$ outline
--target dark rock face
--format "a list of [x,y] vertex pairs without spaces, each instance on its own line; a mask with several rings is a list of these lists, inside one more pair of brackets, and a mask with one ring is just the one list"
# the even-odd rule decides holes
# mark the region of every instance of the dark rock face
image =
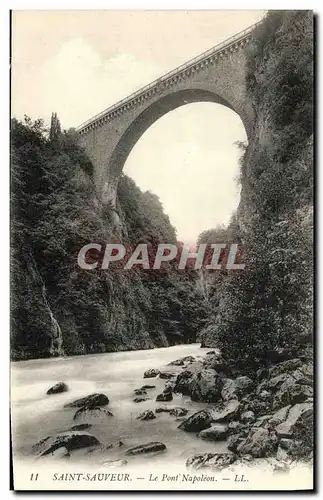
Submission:
[[227,379],[222,390],[221,395],[224,400],[228,401],[235,398],[239,399],[252,391],[254,387],[254,383],[249,377],[245,376],[240,376],[233,380],[231,379]]
[[169,412],[171,416],[177,417],[181,417],[185,416],[188,412],[188,410],[186,408],[176,407],[172,409],[171,408],[170,412]]
[[274,408],[279,408],[282,406],[290,404],[292,405],[305,402],[309,398],[313,396],[313,388],[307,385],[301,385],[297,383],[293,377],[288,377],[285,381],[281,386],[279,391],[276,394],[274,400]]
[[91,434],[83,432],[74,431],[70,431],[51,437],[45,439],[35,445],[34,450],[37,449],[37,451],[41,452],[41,456],[45,456],[51,454],[56,450],[63,447],[69,452],[78,449],[100,444],[97,438]]
[[48,395],[60,393],[68,391],[68,386],[63,382],[59,382],[49,389],[48,390],[46,394]]
[[223,381],[221,377],[213,370],[203,370],[194,376],[191,381],[190,386],[190,394],[193,401],[213,402],[217,402],[221,396],[221,391],[223,387]]
[[165,371],[160,371],[159,376],[160,379],[172,379],[172,378],[177,376],[177,373],[175,372],[164,370]]
[[195,455],[186,461],[186,467],[189,469],[198,470],[204,468],[214,470],[220,470],[232,464],[236,459],[236,455],[232,453],[207,453]]
[[174,392],[177,377],[173,377],[167,380],[166,379],[164,390],[163,392]]
[[276,426],[276,431],[278,436],[282,438],[287,438],[296,437],[298,428],[304,427],[305,423],[306,422],[310,423],[313,418],[313,407],[311,403],[303,403],[301,404],[297,404],[291,408],[288,413],[287,419]]
[[170,401],[174,398],[173,397],[171,392],[164,392],[156,396],[156,401],[163,401],[165,402]]
[[144,376],[142,377],[147,378],[154,378],[158,376],[160,372],[159,370],[155,369],[149,369],[144,372]]
[[273,378],[284,373],[292,371],[301,366],[302,364],[301,360],[297,358],[289,360],[288,360],[278,364],[273,367],[273,368],[269,369],[269,374],[270,378]]
[[209,427],[210,427],[212,419],[208,411],[204,410],[195,413],[182,422],[177,428],[182,429],[188,432],[199,432]]
[[215,441],[219,441],[223,440],[227,437],[228,433],[228,426],[223,424],[215,424],[199,433],[198,436],[199,437],[206,440]]
[[140,389],[136,389],[135,388],[134,393],[136,396],[147,395],[147,391],[145,389],[141,388]]
[[138,403],[140,403],[146,401],[150,399],[149,397],[142,396],[138,396],[134,398],[133,401],[133,402]]
[[109,404],[109,400],[107,396],[104,394],[95,393],[80,399],[78,399],[72,402],[65,405],[64,407],[77,407],[82,408],[80,407],[89,408],[87,409],[97,407],[104,406]]
[[157,386],[153,385],[145,384],[147,385],[144,385],[140,388],[143,390],[153,389]]
[[156,418],[156,417],[153,411],[149,410],[146,410],[137,417],[138,420],[151,420]]
[[110,411],[104,408],[98,407],[90,408],[84,407],[77,410],[73,418],[73,419],[78,421],[83,420],[89,420],[102,421],[104,422],[107,417],[112,417],[113,415]]
[[254,430],[256,431],[251,430],[247,438],[240,443],[237,447],[237,453],[243,455],[249,454],[254,457],[257,458],[273,455],[276,450],[278,446],[278,441],[275,433],[271,433],[268,429],[261,428]]
[[240,418],[243,423],[253,422],[255,420],[255,416],[254,412],[250,411],[245,411],[247,412],[242,413]]
[[166,445],[160,442],[151,442],[144,444],[128,449],[125,453],[127,455],[136,455],[145,453],[158,452],[165,451],[166,449]]
[[190,395],[190,387],[192,379],[194,375],[191,371],[187,370],[186,370],[182,372],[177,376],[174,388],[174,392],[176,393],[180,393],[184,395]]
[[195,359],[194,357],[189,355],[173,361],[167,364],[169,365],[180,366],[184,366],[186,362],[187,363],[191,363],[195,361]]
[[240,403],[234,399],[224,403],[221,403],[212,409],[211,414],[212,421],[217,422],[228,422],[235,419],[239,416],[240,410]]

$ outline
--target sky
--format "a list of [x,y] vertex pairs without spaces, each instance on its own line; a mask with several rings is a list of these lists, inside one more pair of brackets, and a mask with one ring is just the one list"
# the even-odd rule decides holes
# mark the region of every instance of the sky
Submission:
[[[75,127],[92,116],[169,71],[261,19],[265,11],[38,11],[13,11],[12,45],[12,115],[20,119],[26,114],[34,119],[41,118],[48,122],[53,111],[57,112],[63,128]],[[165,210],[177,231],[178,239],[193,244],[201,231],[228,222],[239,201],[238,164],[241,152],[234,143],[246,140],[245,129],[238,115],[222,105],[202,102],[189,104],[169,112],[153,124],[141,137],[130,154],[123,171],[132,178],[142,190],[150,190],[159,196]]]

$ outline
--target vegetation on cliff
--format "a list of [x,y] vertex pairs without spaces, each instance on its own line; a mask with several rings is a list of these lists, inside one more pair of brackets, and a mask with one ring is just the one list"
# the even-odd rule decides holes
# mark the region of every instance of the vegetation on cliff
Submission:
[[[101,206],[94,189],[92,164],[77,144],[75,131],[62,132],[57,116],[53,114],[49,135],[40,120],[33,123],[28,117],[22,122],[12,119],[12,272],[11,277],[12,355],[15,360],[63,354],[71,355],[127,349],[146,348],[193,341],[204,317],[203,300],[196,283],[196,274],[177,271],[173,265],[165,266],[163,272],[147,272],[137,267],[122,273],[116,269],[86,271],[77,266],[77,255],[82,246],[91,242],[105,244],[114,234],[108,211]],[[176,242],[176,234],[157,197],[149,192],[142,193],[132,180],[123,175],[119,185],[118,202],[123,226],[124,242],[135,245],[141,240],[155,245],[159,241]]]
[[241,172],[242,193],[238,214],[244,248],[245,270],[234,272],[223,284],[213,329],[213,343],[221,348],[223,355],[228,358],[249,360],[256,363],[269,361],[274,352],[281,348],[287,347],[298,352],[311,344],[312,332],[312,290],[313,286],[312,239],[313,174],[312,165],[313,146],[312,142],[313,38],[313,19],[311,11],[280,11],[269,13],[264,22],[254,33],[254,40],[250,51],[247,82],[256,117],[255,125],[242,161]]

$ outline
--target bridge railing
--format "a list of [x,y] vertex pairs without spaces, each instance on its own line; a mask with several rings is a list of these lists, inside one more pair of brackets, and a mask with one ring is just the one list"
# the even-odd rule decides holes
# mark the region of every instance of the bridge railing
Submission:
[[263,22],[259,21],[222,42],[186,62],[158,78],[146,86],[140,88],[136,91],[89,119],[76,128],[76,131],[80,131],[101,118],[117,109],[124,104],[130,101],[152,89],[157,85],[165,81],[184,70],[197,63],[202,61],[212,55],[247,37],[251,33],[253,32],[256,27]]

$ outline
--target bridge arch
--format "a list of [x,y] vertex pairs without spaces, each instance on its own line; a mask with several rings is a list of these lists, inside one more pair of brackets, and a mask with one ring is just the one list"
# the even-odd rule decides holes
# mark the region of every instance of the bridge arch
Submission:
[[228,40],[222,43],[163,76],[102,112],[78,127],[80,143],[85,149],[94,164],[94,179],[98,196],[102,202],[116,208],[116,197],[118,181],[124,164],[132,148],[144,132],[156,121],[168,112],[188,103],[208,101],[221,104],[235,111],[240,117],[244,125],[248,137],[250,137],[254,121],[254,114],[246,83],[248,47],[254,25]]
[[110,177],[110,182],[115,176],[118,180],[120,176],[124,165],[131,151],[136,143],[149,127],[160,118],[169,112],[177,108],[190,103],[199,102],[211,102],[223,105],[235,111],[240,117],[244,125],[248,136],[249,121],[243,110],[238,110],[230,103],[223,98],[213,92],[206,90],[193,88],[179,91],[160,98],[148,107],[134,119],[121,137],[110,157],[107,167]]

